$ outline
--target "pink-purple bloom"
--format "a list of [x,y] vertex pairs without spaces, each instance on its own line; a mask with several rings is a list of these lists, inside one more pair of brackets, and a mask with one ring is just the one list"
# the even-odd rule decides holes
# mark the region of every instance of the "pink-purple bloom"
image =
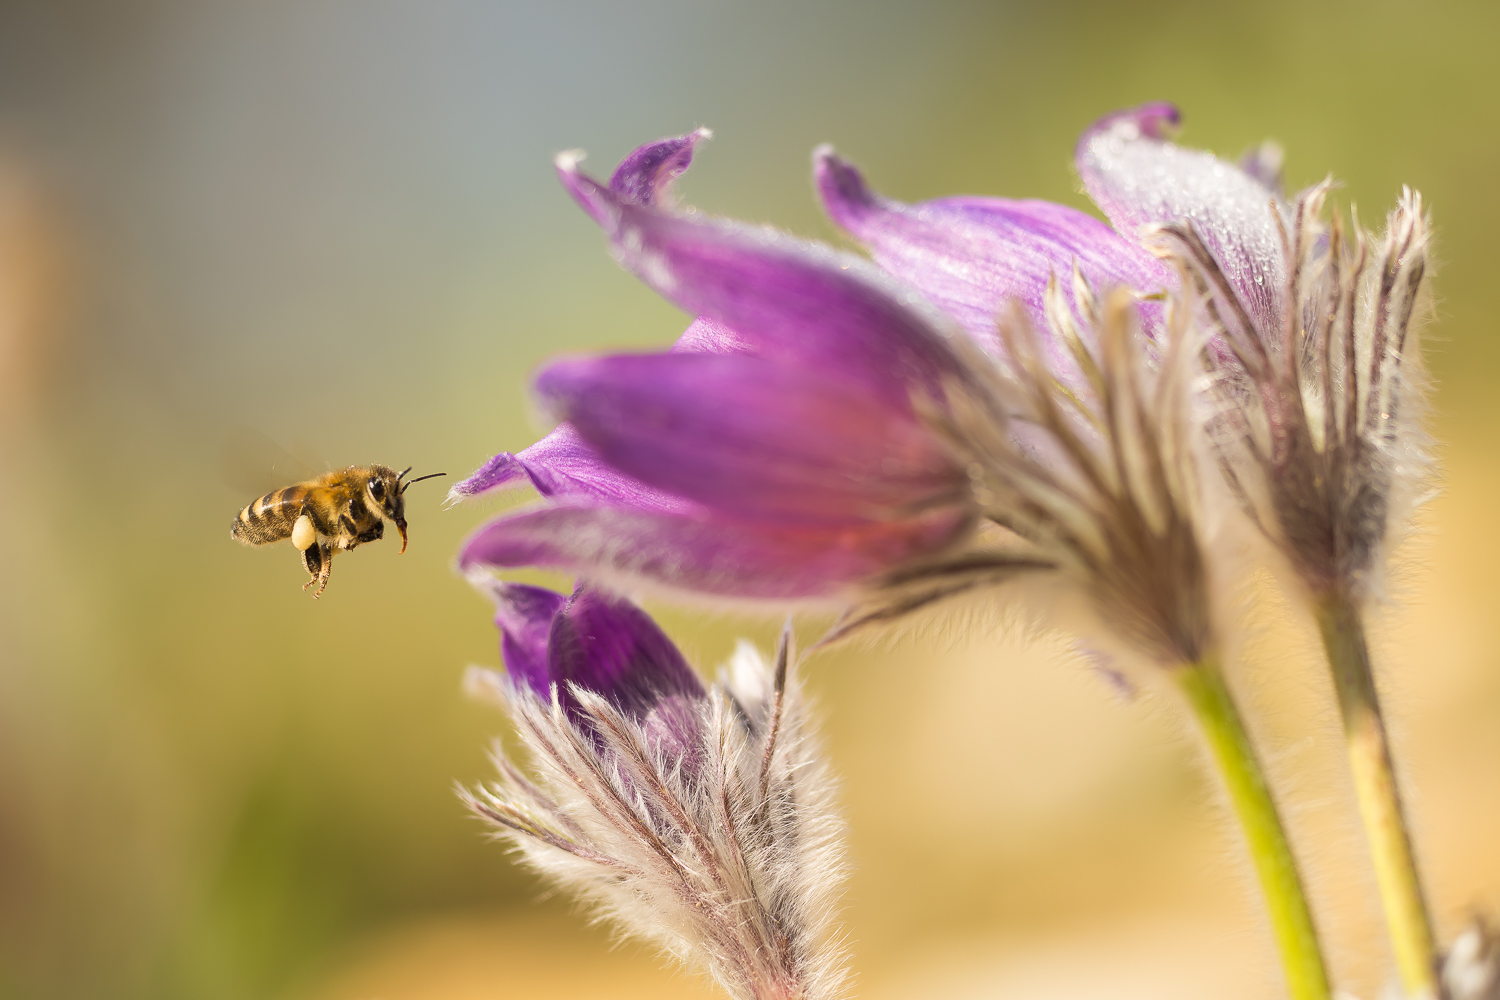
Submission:
[[704,130],[638,148],[604,185],[580,171],[576,153],[558,157],[563,185],[603,229],[619,262],[697,319],[668,353],[567,358],[544,369],[535,382],[539,399],[563,422],[554,433],[519,454],[499,454],[453,490],[457,498],[529,482],[546,501],[483,525],[462,547],[461,568],[544,566],[598,577],[653,581],[682,592],[756,599],[839,597],[902,567],[951,558],[975,538],[989,516],[976,492],[974,465],[935,428],[956,396],[994,409],[997,427],[1009,419],[989,388],[1007,361],[997,322],[1007,309],[1018,308],[1036,331],[1049,367],[1077,393],[1090,391],[1073,349],[1046,315],[1049,282],[1077,277],[1086,289],[1135,291],[1140,335],[1154,342],[1162,335],[1164,296],[1177,292],[1178,278],[1141,239],[1146,227],[1186,221],[1195,228],[1256,323],[1279,317],[1280,260],[1272,193],[1250,172],[1164,139],[1178,112],[1168,105],[1149,105],[1102,119],[1080,139],[1076,162],[1085,186],[1115,226],[1059,204],[972,196],[905,205],[873,192],[856,169],[824,147],[813,158],[817,187],[832,218],[869,249],[873,261],[780,232],[672,207],[671,183],[688,165]]
[[763,598],[805,597],[830,593],[897,563],[954,544],[972,525],[965,474],[916,414],[914,388],[937,395],[946,381],[969,379],[968,338],[948,317],[862,258],[761,228],[667,210],[662,203],[671,174],[681,170],[699,133],[637,150],[605,187],[578,171],[574,158],[560,158],[559,173],[574,196],[604,228],[620,261],[698,319],[672,353],[560,361],[538,377],[539,394],[568,424],[520,456],[499,455],[454,491],[462,497],[527,479],[552,503],[491,522],[465,544],[461,566],[530,564],[644,575],[689,590]]

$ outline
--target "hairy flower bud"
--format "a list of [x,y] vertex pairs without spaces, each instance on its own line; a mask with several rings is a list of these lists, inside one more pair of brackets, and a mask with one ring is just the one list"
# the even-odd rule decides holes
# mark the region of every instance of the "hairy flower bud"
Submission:
[[1427,467],[1417,338],[1411,335],[1427,269],[1429,229],[1419,194],[1405,190],[1380,237],[1323,216],[1330,180],[1315,185],[1288,203],[1279,193],[1279,155],[1252,154],[1245,170],[1167,141],[1163,129],[1176,119],[1148,106],[1114,116],[1092,129],[1081,146],[1080,167],[1087,188],[1119,226],[1132,226],[1182,269],[1201,302],[1195,321],[1209,346],[1204,356],[1211,383],[1210,436],[1234,494],[1316,600],[1338,592],[1358,600],[1370,595],[1378,580],[1388,539],[1406,523],[1411,503],[1419,497]]
[[716,684],[704,687],[672,644],[642,611],[622,599],[582,586],[569,598],[538,588],[491,582],[509,677],[475,668],[469,684],[505,707],[532,762],[529,773],[497,749],[498,781],[463,793],[464,800],[535,868],[594,904],[624,932],[652,941],[687,966],[706,971],[736,1000],[820,1000],[840,995],[844,959],[831,934],[831,896],[842,876],[841,824],[832,806],[833,783],[808,732],[807,708],[791,670],[789,632],[772,671],[751,646],[743,643]]

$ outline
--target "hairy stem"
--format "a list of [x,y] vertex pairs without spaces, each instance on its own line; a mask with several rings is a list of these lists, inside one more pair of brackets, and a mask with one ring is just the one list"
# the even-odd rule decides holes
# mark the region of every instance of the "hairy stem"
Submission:
[[1433,934],[1394,770],[1386,729],[1378,700],[1361,613],[1351,600],[1336,594],[1317,603],[1317,616],[1341,711],[1355,791],[1371,854],[1394,954],[1406,995],[1417,999],[1437,996],[1436,958]]
[[1293,1000],[1329,1000],[1329,982],[1313,918],[1284,827],[1244,723],[1217,660],[1211,656],[1176,670],[1176,678],[1196,717],[1246,839],[1266,901],[1271,924]]

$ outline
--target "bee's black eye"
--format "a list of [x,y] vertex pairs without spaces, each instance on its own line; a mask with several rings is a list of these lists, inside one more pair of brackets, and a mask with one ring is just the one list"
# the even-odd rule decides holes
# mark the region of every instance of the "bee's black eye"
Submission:
[[369,490],[372,497],[377,501],[382,501],[384,496],[385,490],[384,484],[379,480],[372,480],[369,486]]

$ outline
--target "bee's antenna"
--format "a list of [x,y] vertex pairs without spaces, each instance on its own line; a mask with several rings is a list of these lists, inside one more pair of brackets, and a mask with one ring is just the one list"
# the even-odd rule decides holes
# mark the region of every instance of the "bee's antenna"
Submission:
[[422,476],[405,483],[402,488],[402,493],[413,484],[428,479],[445,476],[446,472],[440,472]]
[[413,467],[409,467],[398,475],[398,483],[410,472]]

